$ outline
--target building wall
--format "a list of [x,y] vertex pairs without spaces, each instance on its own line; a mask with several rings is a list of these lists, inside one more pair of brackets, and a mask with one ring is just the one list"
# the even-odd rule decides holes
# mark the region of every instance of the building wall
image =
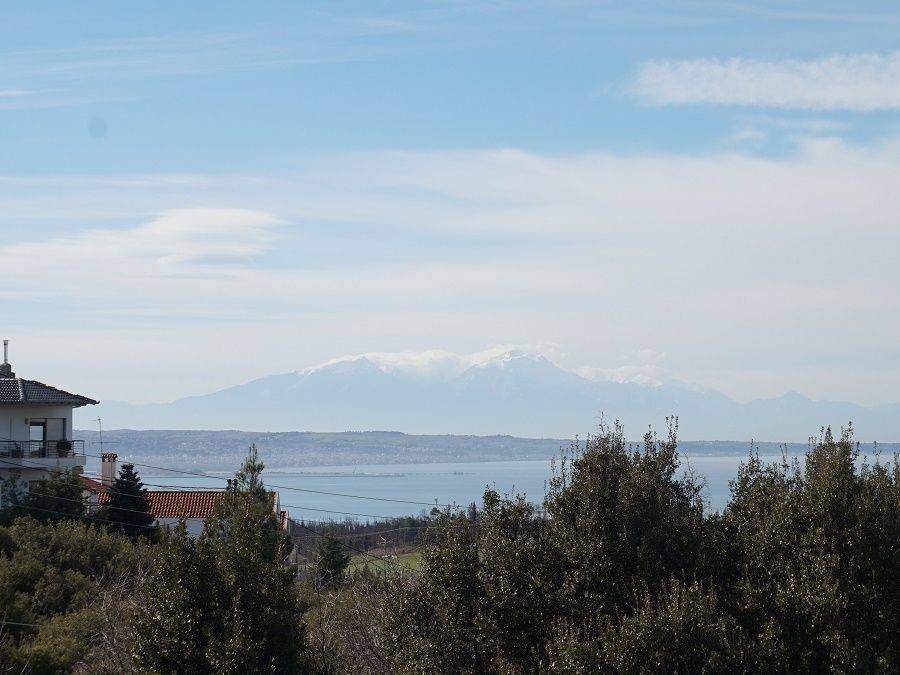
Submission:
[[[194,538],[198,538],[204,528],[205,519],[201,518],[190,518],[185,520],[188,535]],[[178,518],[159,518],[157,521],[159,525],[171,527],[173,529],[177,526],[180,521]]]
[[27,441],[30,433],[29,424],[29,419],[58,418],[66,419],[65,430],[66,440],[72,440],[73,409],[69,406],[35,405],[2,405],[0,409],[0,440]]
[[[65,420],[65,440],[72,440],[73,410],[71,406],[37,405],[2,405],[0,409],[0,440],[28,441],[30,436],[29,419],[61,418]],[[34,458],[30,457],[22,458],[0,457],[0,481],[4,481],[16,474],[21,482],[26,485],[30,482],[45,479],[53,468],[66,469],[79,473],[83,470],[84,458],[80,456],[70,456],[64,458],[54,457]]]

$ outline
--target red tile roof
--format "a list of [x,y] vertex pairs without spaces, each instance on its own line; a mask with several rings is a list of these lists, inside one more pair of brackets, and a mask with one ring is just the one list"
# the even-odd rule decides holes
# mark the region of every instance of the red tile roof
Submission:
[[207,518],[213,515],[216,504],[229,493],[224,491],[193,491],[189,492],[177,491],[149,491],[148,496],[150,500],[150,511],[158,518]]
[[[150,504],[150,512],[158,518],[173,518],[204,519],[213,515],[217,503],[230,493],[225,490],[205,490],[203,491],[147,491]],[[103,486],[99,483],[101,491],[98,497],[98,503],[102,505],[109,502],[109,494],[103,490]],[[269,496],[273,506],[275,502],[275,492],[269,492]],[[82,481],[98,482],[83,477]],[[282,515],[282,528],[284,518]]]
[[105,489],[104,485],[99,481],[83,475],[81,475],[80,479],[85,490],[86,490],[92,493],[99,493],[104,491]]

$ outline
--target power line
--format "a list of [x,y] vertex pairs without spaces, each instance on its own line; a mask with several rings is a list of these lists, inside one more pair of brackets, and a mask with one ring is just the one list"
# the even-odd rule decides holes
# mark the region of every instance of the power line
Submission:
[[[333,509],[327,509],[300,505],[279,503],[281,506],[302,511],[312,511],[324,513],[371,518],[384,520],[390,517],[388,516],[355,512],[349,512]],[[189,492],[195,490],[224,492],[221,490],[217,490],[204,486],[178,486],[166,484],[144,483],[142,480],[143,485],[148,485],[152,487],[170,488],[174,491],[183,492]],[[129,494],[116,491],[107,486],[104,491],[110,494],[119,494],[130,496]],[[0,462],[12,466],[23,466],[19,463],[10,462],[0,459]],[[41,465],[31,465],[25,468],[32,468],[43,469],[48,468]],[[41,493],[46,496],[53,497],[45,493]],[[55,497],[58,499],[66,499],[62,497]],[[119,510],[127,511],[130,509],[120,509]]]
[[[320,537],[332,538],[347,549],[371,558],[414,573],[413,569],[386,558],[380,557],[341,541],[336,538],[318,531],[305,524],[288,517],[287,520],[295,525]],[[17,504],[7,507],[2,507],[0,510],[9,510],[17,508],[22,508],[74,518],[78,518],[95,523],[108,523],[138,527],[146,529],[157,529],[157,525],[150,525],[146,526],[105,519],[101,521],[92,518],[88,515],[81,516],[57,510],[38,507],[21,504]],[[343,513],[347,515],[355,515],[380,518],[371,514],[358,514],[318,509],[294,505],[283,505],[289,508],[320,511],[331,513]],[[81,500],[43,493],[30,491],[30,492],[53,499],[79,503],[89,507]],[[118,510],[140,513],[146,512],[131,509],[122,509]],[[19,465],[1,460],[0,462],[13,465]],[[117,491],[116,494],[126,494]]]
[[277,488],[331,496],[336,496],[388,502],[437,507],[452,508],[451,505],[436,503],[438,502],[424,502],[383,497],[367,496],[345,493],[324,491],[306,488],[289,487],[270,484],[269,487]]
[[28,627],[40,628],[42,624],[38,624],[22,622],[4,620],[0,620],[0,625],[10,625]]
[[391,533],[409,530],[428,529],[434,529],[427,526],[410,526],[408,527],[395,528],[384,530],[378,530],[371,532],[367,532],[355,534],[339,534],[329,533],[329,536],[333,538],[346,539],[351,539],[376,536]]
[[147,529],[156,529],[156,526],[152,525],[147,526],[109,520],[96,520],[87,515],[79,515],[51,509],[47,509],[23,504],[18,504],[5,507],[0,507],[0,510],[11,510],[21,508],[60,515],[70,518],[76,518],[86,520],[94,524],[110,523],[136,527]]
[[[384,519],[388,518],[387,516],[354,512],[348,512],[331,509],[327,509],[291,504],[279,504],[286,508],[297,509],[301,511],[311,511],[371,518],[380,519]],[[195,486],[178,486],[162,484],[146,483],[142,484],[157,487],[173,488],[179,492],[190,492]],[[78,500],[42,493],[29,489],[28,492],[41,495],[50,498],[68,501],[78,502]],[[133,495],[114,490],[109,487],[105,487],[105,493],[129,496]],[[144,513],[142,511],[117,507],[111,507],[117,510]],[[15,466],[20,466],[20,464],[13,463],[0,459],[2,463]],[[213,491],[213,489],[197,486],[200,490]],[[26,468],[46,468],[39,465],[33,465]]]
[[[0,510],[5,510],[14,509],[19,507],[29,509],[77,518],[90,519],[90,516],[81,516],[57,510],[19,504],[6,507],[2,507]],[[292,523],[321,537],[335,538],[319,532],[302,523],[300,523],[290,518],[286,518]],[[111,523],[125,525],[131,525],[154,530],[157,526],[145,526],[104,519],[105,520],[92,520],[92,522],[101,523]],[[81,500],[53,495],[46,493],[34,493],[54,499],[85,504]],[[341,544],[348,548],[355,551],[386,562],[393,562],[386,559],[383,559],[351,546],[347,544]],[[143,511],[113,507],[118,510],[139,513],[147,513]]]
[[[108,486],[104,486],[104,493],[134,497],[133,494],[115,490]],[[41,494],[45,496],[61,499],[66,499],[66,498],[48,494],[49,493],[38,493],[29,487],[26,492],[30,493]],[[0,459],[0,463],[17,467],[22,466],[22,463],[15,463]],[[24,468],[32,469],[48,469],[43,465],[39,465],[33,464]],[[191,491],[181,486],[163,486],[173,488],[181,492],[186,492]],[[83,491],[89,488],[82,486]],[[50,468],[51,471],[56,470],[55,468]],[[122,508],[118,510],[130,510]],[[59,471],[68,471],[64,469]]]
[[[278,502],[282,507],[304,511],[313,511],[325,513],[373,518],[382,520],[391,518],[391,516],[354,512],[349,512],[333,509],[321,508]],[[193,490],[211,492],[222,492],[224,491],[205,486],[175,486],[163,484],[149,483],[142,483],[153,487],[171,487],[180,488],[184,491]],[[277,488],[277,486],[267,484],[265,488]]]
[[[389,516],[350,512],[331,509],[318,508],[281,503],[281,505],[290,508],[294,508],[346,515],[352,515],[377,518],[382,519],[391,517]],[[214,487],[189,485],[187,486],[173,486],[165,484],[160,484],[145,482],[142,484],[154,487],[177,487],[200,491],[221,491]],[[283,489],[281,486],[273,485],[265,483],[265,488]]]
[[[95,505],[80,499],[70,498],[43,492],[38,492],[30,488],[27,493],[45,497],[51,500],[59,500],[82,504],[87,508],[89,513]],[[138,509],[130,509],[122,507],[96,504],[95,513],[106,507],[111,511],[118,511],[145,514],[149,512]],[[116,494],[130,496],[135,496],[128,493],[114,492]],[[6,508],[14,508],[22,504],[16,504]],[[104,519],[102,522],[118,522]]]
[[374,555],[362,549],[356,548],[329,535],[320,532],[302,523],[289,519],[295,525],[311,532],[319,537],[332,539],[349,550],[350,550],[368,557],[394,566],[407,571],[415,573],[416,571],[411,568],[389,559]]
[[[372,554],[335,539],[338,543],[352,551],[366,556],[375,560],[380,561],[411,572],[416,572],[413,569],[400,564],[395,561]],[[56,510],[37,507],[20,504],[13,506],[0,508],[0,510],[5,510],[17,508],[22,508],[74,518],[89,519],[89,516],[80,516]],[[321,533],[314,529],[304,524],[288,518],[293,524],[317,535],[326,538],[333,538],[328,535]],[[92,524],[110,523],[133,526],[148,529],[156,529],[156,526],[145,526],[108,520],[99,521],[93,520]],[[11,622],[0,622],[1,623],[13,623]],[[76,501],[70,499],[67,501]]]
[[[331,492],[281,485],[268,484],[267,487],[282,490],[289,490],[357,499],[363,499],[438,507],[455,508],[449,504],[433,503],[383,497],[376,497],[337,492]],[[370,513],[360,513],[319,508],[294,504],[280,504],[284,507],[304,511],[314,511],[322,513],[331,513],[368,518],[383,519],[387,517]],[[228,481],[228,479],[192,471],[188,471],[139,462],[127,462],[135,465],[157,470],[197,477]],[[343,542],[339,542],[344,547],[373,559],[388,563],[411,572],[415,570],[387,559],[376,556]],[[320,537],[329,536],[289,517],[286,519],[295,525]],[[186,489],[210,489],[205,487],[195,486],[180,486],[143,483],[155,487],[165,487],[176,488],[182,491]],[[101,457],[98,455],[85,453],[85,457]],[[47,468],[42,466],[33,466],[32,468]],[[38,510],[37,507],[24,507]],[[61,515],[68,515],[60,512],[55,512]],[[155,526],[137,526],[150,528]],[[15,465],[11,462],[5,462],[6,464]],[[52,512],[47,509],[42,510]]]
[[[48,509],[20,504],[14,506],[4,507],[0,507],[0,511],[18,508],[22,508],[64,516],[70,518],[79,518],[88,521],[93,524],[97,524],[110,523],[122,525],[128,525],[145,529],[158,529],[155,525],[146,526],[109,520],[95,520],[90,518],[90,516],[81,516],[52,509]],[[339,543],[348,549],[376,560],[387,563],[414,573],[413,569],[390,560],[367,552],[335,539]],[[330,536],[322,533],[304,524],[288,518],[293,524],[317,535],[321,537],[330,538]],[[58,498],[70,501],[77,501],[65,498]]]
[[[371,537],[379,535],[403,531],[414,530],[439,530],[442,526],[432,525],[422,525],[418,526],[410,526],[394,528],[383,530],[377,530],[370,532],[338,534],[330,533],[327,535],[334,538],[354,539],[358,538]],[[471,527],[478,527],[481,523],[471,522],[467,524]]]
[[311,511],[344,515],[355,516],[379,519],[383,520],[389,518],[389,516],[352,512],[347,512],[329,509],[295,505],[282,503],[281,506],[292,509],[297,509],[303,511]]
[[[391,502],[425,506],[448,508],[454,508],[454,505],[435,502],[427,502],[361,495],[346,493],[324,491],[307,488],[270,484],[266,484],[271,488],[294,491],[369,500]],[[228,479],[210,475],[205,473],[169,468],[133,461],[129,461],[128,463],[147,468],[210,479],[227,481]],[[86,453],[85,456],[98,458],[101,456]]]

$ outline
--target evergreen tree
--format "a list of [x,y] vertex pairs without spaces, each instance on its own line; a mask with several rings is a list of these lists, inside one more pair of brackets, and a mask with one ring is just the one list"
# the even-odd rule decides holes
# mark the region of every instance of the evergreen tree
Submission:
[[284,563],[291,548],[272,509],[272,495],[266,491],[260,476],[264,466],[253,446],[237,476],[237,491],[223,499],[196,542],[190,540],[182,526],[166,542],[148,581],[146,606],[140,611],[135,625],[136,643],[135,658],[140,670],[149,672],[284,673],[304,672],[305,633],[293,573]]
[[238,491],[246,493],[256,500],[264,503],[267,499],[267,493],[264,485],[261,479],[261,474],[265,467],[264,463],[258,458],[258,449],[255,443],[249,446],[248,453],[240,469],[236,472],[235,477],[237,484]]
[[213,608],[211,594],[215,586],[211,577],[215,561],[204,557],[205,551],[198,549],[197,543],[188,534],[185,524],[182,520],[171,533],[167,533],[151,568],[147,584],[146,604],[135,617],[132,627],[134,634],[134,659],[141,669],[153,673],[181,673],[187,675],[197,675],[210,672],[207,659]]
[[325,535],[319,538],[316,551],[316,577],[321,586],[333,586],[339,584],[343,578],[344,571],[349,562],[350,558],[341,542],[332,536]]
[[146,490],[133,464],[123,464],[119,474],[109,492],[109,502],[99,515],[100,519],[108,521],[112,530],[123,533],[134,541],[143,536],[152,540],[156,534],[156,529],[153,525],[155,518],[150,512],[150,501]]

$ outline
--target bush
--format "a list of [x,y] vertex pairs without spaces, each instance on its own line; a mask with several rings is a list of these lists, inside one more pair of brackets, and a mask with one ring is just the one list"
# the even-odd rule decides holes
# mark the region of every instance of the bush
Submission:
[[10,528],[0,528],[0,619],[39,626],[37,627],[6,625],[4,635],[6,643],[0,643],[0,662],[19,664],[19,671],[27,665],[31,672],[59,672],[68,670],[92,651],[96,628],[100,625],[96,612],[106,591],[114,586],[121,596],[131,592],[147,551],[124,538],[87,524],[75,522],[43,523],[29,517],[19,517]]
[[765,466],[752,455],[732,484],[732,498],[723,517],[732,525],[740,553],[735,612],[746,629],[757,637],[759,666],[787,670],[875,671],[900,662],[900,558],[900,470],[895,459],[892,471],[882,464],[858,466],[858,452],[848,428],[837,441],[827,429],[806,455],[804,470],[797,462]]
[[895,456],[893,466],[860,464],[850,429],[836,441],[827,430],[810,447],[803,466],[786,462],[765,467],[753,453],[733,481],[731,501],[723,514],[704,515],[700,483],[680,471],[675,424],[663,441],[648,433],[641,448],[630,447],[618,425],[563,454],[540,515],[522,497],[508,498],[486,490],[482,518],[476,526],[463,516],[444,516],[417,581],[396,581],[394,590],[385,594],[382,624],[389,661],[398,672],[470,673],[483,672],[890,672],[900,668],[900,472]]

